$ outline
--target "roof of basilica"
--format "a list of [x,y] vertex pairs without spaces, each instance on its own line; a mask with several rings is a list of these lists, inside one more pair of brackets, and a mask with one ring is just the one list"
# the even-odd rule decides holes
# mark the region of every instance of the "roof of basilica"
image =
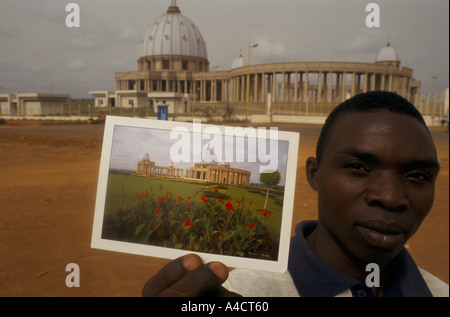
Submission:
[[389,42],[388,42],[386,46],[381,49],[378,53],[376,57],[375,62],[392,61],[400,62],[400,58],[398,52],[391,46]]
[[190,19],[183,15],[174,2],[169,8],[166,13],[162,15],[153,23],[148,27],[142,40],[142,45],[141,56],[158,55],[182,55],[200,57],[207,59],[207,53],[206,44],[198,28]]

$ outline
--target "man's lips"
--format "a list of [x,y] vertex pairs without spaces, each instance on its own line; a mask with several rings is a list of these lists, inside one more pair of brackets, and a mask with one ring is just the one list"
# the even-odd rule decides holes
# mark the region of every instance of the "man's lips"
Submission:
[[396,223],[386,223],[382,221],[365,221],[367,222],[358,223],[355,227],[360,234],[363,239],[369,244],[377,248],[388,249],[392,249],[404,244],[406,240],[405,237],[405,229],[400,225]]

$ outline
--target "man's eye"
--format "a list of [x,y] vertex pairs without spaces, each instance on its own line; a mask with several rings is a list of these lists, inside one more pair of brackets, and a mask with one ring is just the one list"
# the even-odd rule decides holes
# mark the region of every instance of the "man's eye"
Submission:
[[405,176],[406,179],[418,182],[422,182],[427,181],[431,179],[430,175],[424,172],[411,172]]
[[351,164],[347,164],[345,167],[352,170],[362,172],[368,172],[368,170],[363,164],[357,163],[349,163]]

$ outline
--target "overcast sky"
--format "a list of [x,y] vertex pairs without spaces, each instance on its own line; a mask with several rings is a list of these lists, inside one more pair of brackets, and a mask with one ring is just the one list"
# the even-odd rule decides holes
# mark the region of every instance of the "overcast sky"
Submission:
[[[252,64],[277,62],[312,61],[333,61],[374,62],[377,53],[389,40],[400,56],[402,65],[414,69],[414,79],[422,81],[422,93],[433,92],[433,76],[437,76],[435,89],[440,92],[449,86],[449,0],[443,0],[262,0],[177,0],[182,13],[198,26],[206,43],[211,68],[218,65],[217,70],[229,70],[234,59],[238,57],[241,49],[246,59],[249,40],[260,45],[252,51]],[[115,90],[114,72],[137,71],[141,39],[149,25],[166,12],[171,0],[80,0],[76,1],[48,0],[0,0],[0,93],[29,92],[50,92],[69,93],[75,98],[90,97],[89,90]],[[64,11],[69,2],[76,2],[80,7],[81,28],[66,28],[65,21],[68,12]],[[377,3],[380,8],[380,28],[368,28],[365,23],[366,15],[365,6],[371,2]]]

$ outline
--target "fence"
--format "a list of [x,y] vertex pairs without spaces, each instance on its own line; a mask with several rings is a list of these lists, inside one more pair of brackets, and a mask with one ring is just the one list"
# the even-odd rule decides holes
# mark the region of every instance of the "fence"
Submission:
[[[125,107],[93,107],[94,101],[68,102],[58,106],[48,107],[44,114],[33,116],[37,118],[51,117],[56,118],[60,117],[66,119],[71,117],[82,118],[97,118],[106,115],[112,115],[128,117],[135,117],[146,118],[157,117],[157,114],[153,106],[123,108]],[[196,116],[209,118],[214,117],[220,117],[231,119],[235,116],[241,117],[250,114],[256,115],[260,114],[265,115],[267,111],[265,102],[257,102],[248,104],[242,103],[235,103],[218,102],[214,103],[196,103],[192,105],[193,113],[185,114],[170,114],[169,118],[178,117],[189,117]],[[271,109],[272,115],[279,116],[325,117],[339,104],[326,102],[318,103],[310,103],[300,102],[296,103],[288,102],[284,103],[280,102],[274,102]],[[445,104],[445,93],[432,95],[421,95],[418,99],[416,106],[422,115],[431,117],[439,120],[443,120],[447,117],[448,108]],[[6,118],[9,116],[0,113],[1,116]]]

